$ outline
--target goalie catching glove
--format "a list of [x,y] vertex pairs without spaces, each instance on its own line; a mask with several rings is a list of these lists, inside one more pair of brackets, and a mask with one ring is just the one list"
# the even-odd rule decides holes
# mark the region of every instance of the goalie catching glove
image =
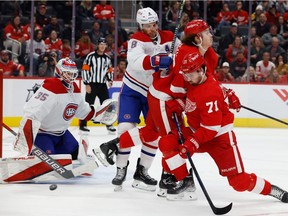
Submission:
[[107,125],[111,125],[117,120],[118,114],[118,101],[110,99],[106,99],[101,105],[96,108],[95,109],[95,113],[91,120],[95,123],[97,124],[100,123]]

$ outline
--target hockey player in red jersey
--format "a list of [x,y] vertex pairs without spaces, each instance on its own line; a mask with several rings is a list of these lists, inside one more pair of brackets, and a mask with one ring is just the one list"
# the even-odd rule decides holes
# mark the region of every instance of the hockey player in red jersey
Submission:
[[[163,31],[158,28],[158,16],[154,10],[150,8],[143,8],[138,10],[136,19],[139,26],[138,31],[134,33],[132,37],[128,42],[128,47],[127,58],[128,64],[125,75],[123,79],[123,86],[121,90],[119,99],[120,103],[118,120],[119,124],[118,129],[118,135],[120,136],[130,129],[132,137],[136,143],[142,144],[141,154],[138,160],[136,170],[133,177],[134,178],[133,187],[150,191],[156,191],[157,180],[148,175],[148,170],[152,163],[158,148],[158,131],[142,129],[142,135],[139,135],[139,131],[136,126],[139,121],[140,112],[142,112],[147,125],[149,125],[150,118],[148,113],[147,93],[153,79],[152,74],[160,73],[160,71],[168,69],[172,62],[172,58],[168,54],[171,48],[173,37],[172,31]],[[128,161],[131,149],[130,143],[127,145],[120,145],[116,160],[117,172],[115,177],[111,183],[117,186],[121,186],[126,176]],[[180,42],[178,39],[174,47],[177,47]],[[146,137],[142,142],[139,136]]]
[[[148,144],[152,140],[157,138],[157,142],[158,144],[159,137],[168,134],[171,130],[176,128],[174,120],[172,118],[172,112],[176,112],[179,116],[179,120],[185,104],[184,104],[183,99],[186,95],[185,91],[178,92],[177,97],[179,98],[174,99],[170,87],[172,81],[178,72],[184,56],[187,52],[199,52],[199,54],[204,56],[206,60],[210,62],[208,73],[213,74],[218,62],[218,57],[212,46],[213,39],[208,24],[202,20],[194,20],[188,23],[184,31],[184,37],[182,40],[182,45],[177,49],[174,61],[173,70],[170,70],[169,73],[164,73],[165,71],[153,73],[153,81],[151,86],[149,87],[148,98],[149,111],[146,120],[146,126],[139,130],[136,128],[127,131],[120,136],[119,139],[112,140],[101,145],[104,154],[106,153],[106,158],[112,163],[113,152],[117,152],[117,147],[115,143],[119,143],[119,148],[130,148],[142,142]],[[160,190],[158,194],[160,196],[166,196],[167,187],[168,188],[175,185],[174,177],[168,173],[163,172],[159,184]],[[194,42],[195,35],[200,35],[198,42]],[[237,100],[233,104],[237,103],[240,107],[240,103],[237,97],[235,96]],[[166,163],[163,159],[162,163],[163,167],[167,167]],[[181,88],[175,86],[174,89],[176,91]],[[158,131],[158,135],[154,133]],[[111,151],[107,151],[110,147]],[[182,99],[178,96],[181,95]]]
[[[87,141],[83,140],[77,141],[68,129],[74,117],[87,120],[91,120],[97,122],[101,122],[105,124],[113,123],[117,117],[117,112],[113,112],[112,107],[119,105],[111,100],[104,102],[101,106],[97,107],[91,106],[84,101],[79,88],[75,82],[78,75],[78,71],[75,62],[68,58],[63,58],[57,63],[55,71],[55,77],[46,79],[41,86],[24,106],[24,113],[20,125],[17,136],[14,143],[14,149],[26,155],[30,155],[34,145],[41,149],[47,154],[56,155],[63,154],[70,155],[70,161],[77,159],[79,164],[84,164],[89,163],[94,164],[93,169],[97,168],[93,157],[87,156]],[[36,161],[37,166],[27,160],[27,164],[33,165],[30,171],[37,170],[35,176],[28,175],[30,180],[41,175],[45,175],[48,170],[42,169],[43,173],[40,173],[41,168],[41,164]],[[25,169],[25,172],[29,172],[30,169]],[[18,176],[28,176],[23,174]],[[30,158],[34,160],[36,158]],[[89,170],[91,173],[93,170]]]
[[172,172],[180,183],[175,187],[167,190],[167,197],[173,200],[178,200],[189,199],[194,189],[194,183],[192,180],[192,173],[187,170],[186,164],[187,152],[191,157],[196,152],[207,153],[212,157],[218,168],[220,175],[227,177],[230,186],[235,190],[239,192],[245,191],[254,192],[259,194],[272,196],[286,203],[288,202],[288,193],[253,173],[246,173],[244,167],[239,149],[238,148],[236,136],[233,129],[234,114],[229,111],[229,107],[225,100],[227,96],[214,77],[206,73],[207,67],[205,66],[209,63],[197,52],[186,54],[180,68],[180,72],[178,76],[183,76],[186,84],[187,93],[185,111],[189,127],[182,127],[182,131],[185,141],[181,146],[178,141],[180,138],[177,131],[173,131],[168,135],[161,138],[159,142],[159,147],[168,165],[169,172]]

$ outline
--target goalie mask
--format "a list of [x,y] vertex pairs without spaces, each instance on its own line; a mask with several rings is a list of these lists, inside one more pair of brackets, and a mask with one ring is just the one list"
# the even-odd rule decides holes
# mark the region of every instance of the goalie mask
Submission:
[[78,70],[75,62],[69,58],[62,58],[64,59],[60,59],[56,65],[55,71],[55,75],[58,79],[59,78],[64,81],[65,86],[69,89],[71,89],[78,75]]

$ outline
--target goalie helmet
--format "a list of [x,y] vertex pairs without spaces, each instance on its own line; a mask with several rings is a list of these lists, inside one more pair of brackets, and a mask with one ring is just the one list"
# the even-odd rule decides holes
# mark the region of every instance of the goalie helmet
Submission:
[[191,35],[196,35],[202,32],[208,28],[210,28],[210,27],[205,21],[198,19],[197,20],[193,20],[189,22],[188,23],[185,28],[184,31],[184,33],[186,36]]
[[66,58],[60,59],[56,65],[55,70],[55,76],[61,79],[65,82],[66,86],[68,89],[72,88],[74,82],[78,75],[78,70],[75,62],[69,58],[68,57]]
[[138,10],[137,13],[136,20],[140,27],[141,30],[143,24],[147,24],[155,22],[159,23],[157,22],[159,21],[157,13],[152,9],[149,7],[146,8],[143,8]]

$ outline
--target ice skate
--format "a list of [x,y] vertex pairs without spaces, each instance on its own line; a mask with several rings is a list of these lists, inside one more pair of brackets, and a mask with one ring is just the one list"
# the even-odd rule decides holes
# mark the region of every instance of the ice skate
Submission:
[[90,129],[87,128],[87,126],[80,126],[79,129],[81,132],[88,133],[90,132]]
[[108,126],[108,124],[106,127],[109,134],[110,134],[114,135],[116,131],[116,129],[111,125]]
[[140,158],[138,158],[136,170],[133,177],[134,179],[134,183],[133,181],[132,187],[137,188],[142,190],[151,191],[156,191],[157,180],[153,179],[155,178],[150,177],[147,171],[148,170],[143,167],[145,166],[140,165]]
[[197,198],[195,191],[196,191],[195,185],[193,177],[192,170],[190,170],[190,174],[185,178],[177,184],[177,186],[167,190],[167,200],[177,201],[178,200],[182,201],[183,200],[196,200]]
[[118,167],[117,166],[117,170],[116,175],[112,181],[112,184],[115,185],[114,191],[117,191],[122,190],[122,185],[126,178],[127,172],[127,168],[129,164],[129,161],[128,161],[126,166],[122,168]]
[[165,173],[163,170],[161,177],[161,179],[159,183],[159,193],[158,191],[157,196],[162,197],[166,197],[167,195],[167,190],[173,188],[177,186],[177,181],[174,175],[173,175],[169,173]]
[[114,155],[117,155],[118,151],[118,149],[117,144],[119,143],[119,139],[118,137],[114,139],[109,141],[106,143],[101,144],[99,148],[92,149],[93,152],[99,161],[105,166],[114,165]]
[[269,195],[270,196],[272,196],[285,203],[288,203],[288,193],[282,189],[277,186],[273,185],[271,185],[271,191]]

